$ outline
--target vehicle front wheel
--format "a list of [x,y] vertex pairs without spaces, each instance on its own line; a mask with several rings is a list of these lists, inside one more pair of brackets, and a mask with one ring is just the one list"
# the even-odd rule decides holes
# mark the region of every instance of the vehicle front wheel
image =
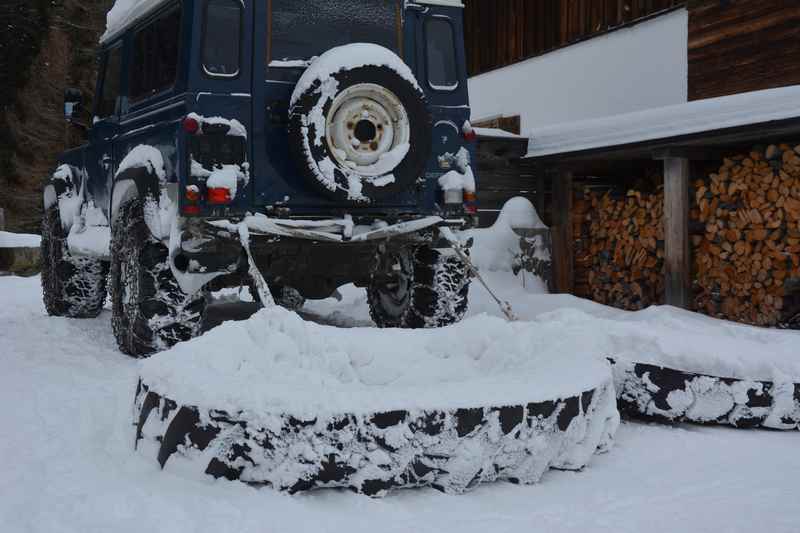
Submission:
[[102,311],[106,296],[106,283],[109,267],[107,262],[93,258],[72,256],[68,249],[66,232],[62,225],[58,206],[54,205],[46,209],[43,216],[41,250],[43,302],[49,315],[72,318],[95,318]]
[[415,249],[406,248],[382,254],[368,290],[370,313],[375,323],[381,328],[400,328],[417,329],[442,327],[454,324],[463,319],[467,311],[470,280],[468,269],[452,250],[423,246]]
[[152,236],[144,219],[143,205],[140,199],[135,198],[126,202],[120,209],[112,231],[112,255],[110,285],[112,305],[112,327],[121,351],[135,357],[145,357],[197,336],[200,332],[206,304],[202,291],[192,295],[184,293],[171,270],[168,247]]

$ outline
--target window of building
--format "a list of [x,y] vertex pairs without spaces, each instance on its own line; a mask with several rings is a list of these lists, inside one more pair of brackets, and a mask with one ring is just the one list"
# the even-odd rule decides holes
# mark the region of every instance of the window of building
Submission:
[[101,94],[98,102],[97,117],[104,118],[114,115],[117,111],[117,104],[120,93],[121,81],[122,47],[118,46],[109,51],[106,57],[103,77]]
[[337,46],[358,42],[378,44],[399,53],[400,33],[400,12],[398,0],[308,0],[300,2],[296,0],[271,0],[270,61],[307,60]]
[[139,31],[134,37],[133,50],[133,58],[130,83],[130,97],[133,102],[153,95],[172,87],[176,81],[179,55],[179,42],[181,22],[181,11],[179,7],[161,16]]
[[206,5],[202,58],[204,71],[210,76],[219,77],[237,77],[240,69],[240,58],[242,15],[242,4],[236,0],[207,0]]
[[426,22],[425,30],[427,47],[427,69],[428,81],[432,88],[439,90],[454,90],[459,84],[455,50],[454,30],[449,20],[444,18],[432,18]]

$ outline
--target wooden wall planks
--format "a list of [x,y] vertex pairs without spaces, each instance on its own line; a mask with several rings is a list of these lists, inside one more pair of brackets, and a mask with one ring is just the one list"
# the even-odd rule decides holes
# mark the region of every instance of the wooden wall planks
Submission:
[[797,0],[728,0],[724,3],[717,0],[694,0],[689,6],[689,99],[695,100],[792,85],[800,84],[800,4]]
[[523,60],[613,29],[665,10],[684,4],[684,0],[465,0],[465,34],[470,75],[475,75]]

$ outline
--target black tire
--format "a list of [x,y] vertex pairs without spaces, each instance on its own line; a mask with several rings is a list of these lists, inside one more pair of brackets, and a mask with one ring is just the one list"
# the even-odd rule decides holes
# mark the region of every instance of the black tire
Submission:
[[121,351],[133,357],[145,357],[197,336],[200,332],[207,302],[202,292],[192,295],[185,294],[180,287],[170,267],[168,248],[152,236],[145,222],[141,200],[135,197],[122,205],[112,230],[111,294],[112,306],[112,327]]
[[[317,133],[314,121],[308,117],[321,105],[323,117],[328,117],[335,98],[326,95],[320,91],[320,81],[315,82],[297,101],[290,112],[290,121],[288,134],[290,149],[300,172],[311,187],[321,194],[337,201],[357,204],[389,197],[412,188],[424,173],[431,149],[432,119],[423,93],[410,82],[387,66],[363,66],[349,70],[344,69],[332,76],[338,83],[337,94],[355,85],[364,84],[377,85],[388,90],[399,100],[406,112],[410,126],[410,150],[402,161],[391,173],[394,177],[394,183],[381,186],[373,185],[367,181],[363,181],[362,198],[356,200],[350,196],[347,170],[337,163],[323,131],[320,143],[316,143]],[[320,164],[325,161],[334,163],[335,186],[328,186],[320,180]]]
[[104,261],[86,257],[74,257],[70,255],[67,244],[67,235],[61,223],[58,206],[54,205],[46,209],[43,216],[41,249],[43,301],[47,312],[50,316],[56,316],[74,318],[95,318],[101,313],[107,294],[107,280],[109,264]]
[[444,327],[461,321],[467,312],[470,277],[466,265],[448,250],[440,250],[426,246],[413,249],[408,248],[385,254],[379,259],[379,266],[367,290],[371,317],[378,327],[420,329]]
[[[291,311],[298,311],[304,307],[306,300],[296,289],[275,284],[269,283],[269,289],[271,294],[274,299],[276,304]],[[248,289],[253,300],[256,304],[263,305],[261,299],[256,288],[255,283],[251,280],[248,285]]]

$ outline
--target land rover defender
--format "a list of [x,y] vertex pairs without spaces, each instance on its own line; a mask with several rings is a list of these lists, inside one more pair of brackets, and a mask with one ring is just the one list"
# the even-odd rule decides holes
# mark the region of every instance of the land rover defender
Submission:
[[469,270],[442,236],[442,227],[458,230],[471,225],[476,215],[475,179],[470,162],[474,154],[463,39],[463,7],[460,0],[139,0],[117,15],[100,41],[98,86],[91,109],[84,109],[80,91],[65,91],[66,120],[86,131],[87,143],[63,154],[44,191],[42,286],[47,310],[53,316],[96,317],[110,294],[113,330],[121,350],[133,356],[147,356],[200,333],[209,287],[248,285],[250,256],[280,304],[299,308],[305,299],[326,299],[347,282],[367,289],[372,317],[379,327],[427,328],[445,326],[463,318],[467,308]]

